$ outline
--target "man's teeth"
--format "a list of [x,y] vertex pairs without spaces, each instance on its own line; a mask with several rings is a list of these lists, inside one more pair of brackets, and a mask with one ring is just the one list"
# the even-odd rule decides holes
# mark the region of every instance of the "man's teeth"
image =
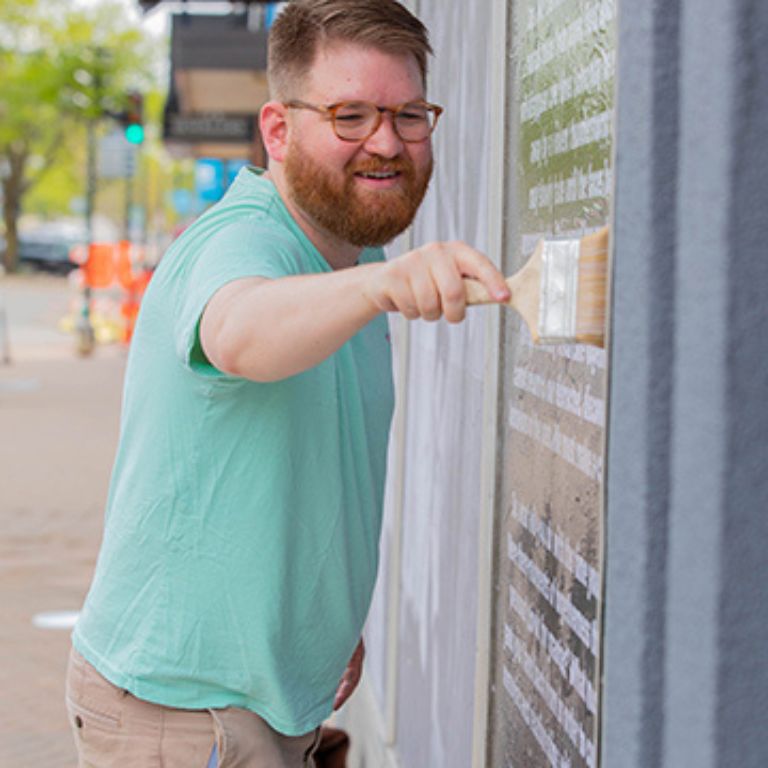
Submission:
[[395,172],[363,172],[359,175],[361,175],[365,178],[380,179],[393,178],[398,174]]

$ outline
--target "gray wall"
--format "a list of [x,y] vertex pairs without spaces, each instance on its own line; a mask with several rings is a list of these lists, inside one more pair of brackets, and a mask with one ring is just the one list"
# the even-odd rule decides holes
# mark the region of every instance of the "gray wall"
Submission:
[[768,316],[766,305],[768,271],[768,4],[757,0],[667,0],[655,3],[623,3],[620,18],[614,262],[614,297],[608,461],[606,597],[603,715],[603,766],[748,767],[768,765],[768,641],[768,560],[764,551],[768,536]]

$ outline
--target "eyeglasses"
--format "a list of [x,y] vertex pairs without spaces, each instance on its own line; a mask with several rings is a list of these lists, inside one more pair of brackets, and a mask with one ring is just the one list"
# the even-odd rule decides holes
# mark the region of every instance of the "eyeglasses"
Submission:
[[381,124],[385,112],[392,114],[394,131],[403,142],[410,143],[420,142],[428,138],[435,129],[439,117],[443,111],[442,107],[422,101],[415,101],[392,107],[380,106],[370,102],[360,101],[348,101],[326,106],[311,104],[297,99],[283,103],[288,108],[311,110],[327,116],[337,137],[343,141],[354,142],[363,142],[375,134]]

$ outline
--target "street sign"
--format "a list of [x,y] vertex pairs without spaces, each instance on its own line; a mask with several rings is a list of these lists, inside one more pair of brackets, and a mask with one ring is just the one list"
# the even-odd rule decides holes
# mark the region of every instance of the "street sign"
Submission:
[[250,115],[242,115],[212,112],[183,114],[179,113],[166,112],[164,124],[164,138],[169,141],[174,141],[192,143],[210,142],[215,143],[252,143],[254,136],[254,117]]
[[121,131],[114,131],[100,139],[98,150],[98,168],[99,176],[105,179],[132,178],[135,174],[137,149],[136,145],[129,142]]

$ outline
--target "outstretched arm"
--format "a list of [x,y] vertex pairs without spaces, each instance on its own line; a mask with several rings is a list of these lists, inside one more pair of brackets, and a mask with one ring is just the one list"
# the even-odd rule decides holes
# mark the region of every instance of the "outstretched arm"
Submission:
[[279,380],[313,367],[332,354],[379,313],[396,310],[410,319],[436,320],[443,317],[450,322],[460,322],[465,316],[466,298],[462,277],[472,277],[483,283],[494,298],[501,302],[509,299],[509,290],[501,274],[484,255],[463,243],[431,243],[387,262],[364,265],[322,274],[295,276],[277,279],[247,278],[235,281],[221,288],[210,301],[203,314],[200,331],[203,349],[213,365],[228,373],[263,382]]

